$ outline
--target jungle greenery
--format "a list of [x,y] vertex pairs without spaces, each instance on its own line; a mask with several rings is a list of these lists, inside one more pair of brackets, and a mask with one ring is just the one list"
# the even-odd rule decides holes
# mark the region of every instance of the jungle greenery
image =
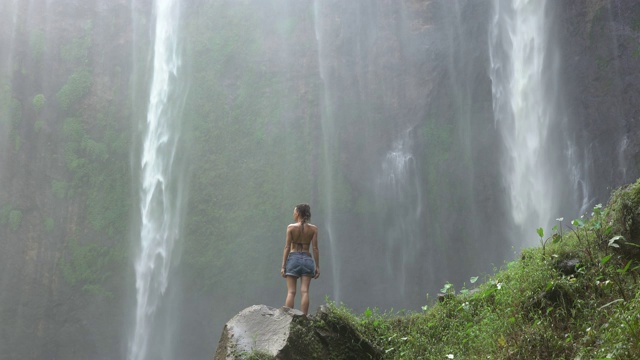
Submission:
[[[77,221],[82,224],[82,231],[70,231],[65,234],[66,254],[60,262],[61,274],[68,284],[90,294],[105,296],[113,296],[113,276],[127,269],[123,265],[127,259],[128,241],[128,220],[130,216],[131,200],[129,154],[131,143],[129,124],[118,119],[128,119],[130,113],[121,105],[123,97],[104,97],[91,91],[97,71],[89,66],[88,55],[93,46],[93,29],[89,24],[80,37],[70,39],[68,44],[63,44],[60,53],[61,63],[66,64],[65,70],[68,75],[56,94],[58,113],[63,120],[55,123],[55,135],[59,140],[60,146],[55,150],[57,158],[61,160],[66,170],[64,176],[56,176],[51,179],[50,187],[52,196],[58,203],[66,203],[71,209],[77,209]],[[55,231],[58,223],[64,226],[65,219],[55,213],[48,214],[43,224],[46,231]],[[40,93],[33,98],[34,109],[38,111],[50,105]],[[35,129],[44,127],[36,122]],[[114,82],[119,78],[112,76]]]
[[[260,16],[268,18],[269,14],[259,14],[250,6],[233,6],[220,1],[204,6],[198,19],[190,24],[190,76],[192,80],[184,114],[191,160],[194,165],[185,228],[184,251],[182,258],[190,288],[199,291],[210,291],[234,284],[238,277],[236,264],[252,264],[253,274],[242,281],[246,287],[260,289],[272,275],[273,263],[267,258],[255,260],[256,245],[265,253],[280,254],[284,240],[284,229],[291,217],[293,206],[303,198],[307,202],[312,191],[311,163],[312,147],[308,116],[302,111],[314,94],[300,94],[292,98],[296,84],[281,78],[285,71],[276,69],[283,65],[272,64],[269,39],[264,36],[271,31],[244,31],[253,24],[271,22],[255,20]],[[224,26],[226,22],[211,22],[208,18],[226,18],[235,26]],[[229,294],[244,290],[232,287]],[[292,29],[283,31],[295,33],[296,25],[292,24]]]
[[367,309],[363,314],[355,314],[344,305],[330,304],[332,316],[357,328],[363,337],[381,350],[387,359],[630,359],[640,357],[640,287],[638,283],[640,263],[640,184],[639,179],[636,183],[619,189],[614,192],[607,207],[596,206],[591,214],[569,222],[559,219],[554,229],[538,229],[542,247],[525,249],[518,260],[510,262],[490,276],[484,278],[481,285],[474,287],[477,277],[470,278],[470,283],[456,293],[452,284],[444,284],[439,301],[433,305],[425,305],[420,313],[400,311],[381,312],[376,309]]

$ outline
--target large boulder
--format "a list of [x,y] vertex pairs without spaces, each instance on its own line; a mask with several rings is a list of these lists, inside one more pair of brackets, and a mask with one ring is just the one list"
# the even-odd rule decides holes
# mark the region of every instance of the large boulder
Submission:
[[327,307],[321,307],[315,316],[306,316],[300,311],[283,307],[278,309],[262,305],[254,305],[243,310],[231,319],[225,326],[213,360],[242,359],[303,359],[307,360],[320,359],[381,359],[381,352],[359,336],[357,331],[347,322],[341,321],[338,317],[332,316]]

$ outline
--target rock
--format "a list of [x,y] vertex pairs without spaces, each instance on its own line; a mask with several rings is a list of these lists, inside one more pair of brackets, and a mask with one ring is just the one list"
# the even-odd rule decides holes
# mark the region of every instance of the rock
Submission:
[[243,354],[254,352],[261,352],[275,356],[285,347],[290,333],[292,320],[296,317],[305,317],[302,312],[287,308],[276,309],[263,305],[254,305],[243,310],[231,319],[225,326],[219,342],[215,356],[215,360],[226,359],[234,359]]
[[237,314],[226,324],[218,344],[214,360],[244,359],[251,354],[260,359],[303,359],[308,360],[319,359],[378,359],[382,357],[381,352],[359,336],[358,332],[346,321],[341,321],[330,313],[326,307],[321,307],[316,316],[306,316],[301,312],[293,309],[285,308],[276,309],[265,305],[253,305]]
[[573,258],[569,259],[565,259],[560,261],[555,265],[556,269],[564,275],[567,276],[574,274],[578,271],[577,270],[576,266],[580,263],[580,259],[576,258]]

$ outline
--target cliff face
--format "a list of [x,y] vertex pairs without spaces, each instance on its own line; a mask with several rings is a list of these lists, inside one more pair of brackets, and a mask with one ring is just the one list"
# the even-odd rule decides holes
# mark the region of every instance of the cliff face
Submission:
[[131,24],[127,21],[130,11],[127,2],[43,1],[21,1],[3,5],[2,26],[0,34],[0,87],[2,129],[0,165],[0,351],[6,359],[69,358],[112,358],[109,354],[119,347],[119,334],[123,327],[124,289],[129,283],[115,280],[111,260],[121,263],[124,270],[130,195],[129,164],[130,122],[127,97]]
[[[286,6],[199,0],[185,10],[191,84],[186,113],[195,168],[187,221],[182,275],[186,278],[181,328],[186,329],[179,341],[193,358],[211,353],[220,324],[239,310],[237,301],[280,303],[285,288],[272,284],[272,259],[255,259],[253,246],[258,243],[264,254],[279,256],[280,241],[282,225],[290,215],[290,205],[304,198],[320,204],[313,216],[331,218],[324,199],[333,195],[337,231],[364,227],[366,240],[389,230],[381,225],[398,214],[411,215],[405,206],[389,207],[395,197],[384,198],[382,206],[365,198],[376,192],[373,170],[406,129],[424,194],[430,210],[413,230],[443,239],[442,243],[419,242],[415,269],[421,285],[409,277],[407,297],[422,300],[435,278],[433,267],[462,279],[450,264],[473,262],[487,266],[508,256],[504,186],[495,176],[501,165],[494,155],[502,150],[494,126],[486,44],[491,11],[489,2],[459,2],[454,12],[449,1],[419,1],[367,3],[333,1],[317,8],[294,1]],[[62,358],[69,359],[110,359],[126,350],[133,284],[131,252],[137,196],[133,183],[138,174],[131,164],[137,150],[138,120],[144,117],[147,78],[134,70],[145,68],[151,19],[150,1],[56,1],[12,1],[0,15],[0,282],[0,352],[10,359]],[[602,203],[612,188],[640,176],[640,5],[631,0],[549,1],[562,61],[562,95],[570,136],[576,144],[576,166],[585,174],[579,196]],[[399,248],[380,243],[365,247],[350,238],[334,254],[356,251],[368,260],[389,251],[388,267],[397,273],[405,267]],[[344,261],[345,289],[357,284],[386,293],[395,291],[386,280],[368,284],[372,269]],[[315,302],[333,290],[329,280],[314,287]],[[460,218],[443,211],[444,207],[478,225],[474,228],[460,229]],[[333,169],[333,194],[327,194],[327,168]],[[309,176],[301,179],[291,175],[291,164]],[[356,291],[343,297],[348,301],[360,301]],[[320,121],[333,117],[333,130]],[[477,233],[483,233],[484,242],[473,242]],[[324,27],[314,27],[314,21],[323,21]],[[336,134],[325,144],[321,138]]]
[[555,7],[559,18],[558,35],[561,39],[564,66],[563,81],[566,87],[566,101],[573,127],[573,134],[581,143],[581,159],[589,164],[588,169],[590,196],[603,199],[610,189],[635,180],[638,176],[638,157],[640,148],[638,133],[640,129],[638,101],[640,96],[640,4],[632,1],[602,1],[594,0],[579,3],[567,1],[556,2]]

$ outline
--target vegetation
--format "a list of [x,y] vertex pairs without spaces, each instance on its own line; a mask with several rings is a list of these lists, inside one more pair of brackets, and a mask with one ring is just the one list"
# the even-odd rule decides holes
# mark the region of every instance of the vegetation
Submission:
[[[229,297],[244,294],[246,288],[260,289],[272,276],[273,258],[263,257],[256,261],[255,248],[270,254],[281,254],[284,238],[284,230],[294,205],[301,201],[309,201],[313,183],[310,175],[299,178],[292,176],[291,167],[295,165],[300,174],[311,174],[312,145],[308,120],[299,112],[307,98],[291,96],[296,85],[286,79],[287,69],[278,69],[278,63],[254,59],[271,59],[269,31],[245,31],[255,23],[272,24],[269,20],[258,21],[255,17],[269,15],[257,13],[253,5],[231,6],[224,2],[213,2],[200,9],[201,16],[190,24],[189,33],[192,80],[185,108],[186,143],[191,145],[191,163],[197,165],[193,170],[185,229],[183,261],[192,290],[225,292]],[[252,275],[245,279],[243,287],[234,286],[238,277],[238,264],[251,264]],[[230,27],[223,22],[210,22],[220,16],[235,25]]]
[[21,211],[13,208],[9,205],[5,205],[0,211],[0,224],[8,227],[12,232],[18,230],[22,222],[23,215]]
[[563,229],[560,222],[552,231],[552,235],[545,239],[543,229],[537,229],[545,247],[524,250],[520,259],[509,263],[473,290],[463,289],[456,294],[451,284],[445,284],[441,300],[434,305],[423,307],[422,313],[381,313],[375,309],[367,309],[363,314],[355,315],[343,305],[330,304],[331,316],[358,329],[362,336],[384,352],[384,358],[398,359],[627,359],[640,357],[640,288],[637,281],[640,264],[637,250],[638,234],[633,229],[640,228],[640,180],[634,184],[616,191],[607,207],[596,206],[591,215],[574,220]]
[[46,102],[46,99],[44,95],[43,94],[39,94],[35,96],[34,97],[32,101],[32,102],[34,110],[38,113],[41,111],[44,106]]
[[[71,286],[79,285],[85,291],[104,295],[110,292],[103,287],[113,270],[121,266],[127,258],[126,252],[128,215],[131,204],[129,186],[129,168],[126,160],[128,155],[128,136],[118,130],[117,125],[106,120],[111,116],[98,114],[92,121],[92,127],[88,127],[82,118],[67,118],[63,124],[62,135],[64,142],[64,160],[70,175],[70,181],[52,180],[52,192],[55,197],[81,203],[84,210],[83,218],[87,225],[87,232],[77,239],[72,236],[67,242],[68,255],[63,261],[62,269],[64,277]],[[90,130],[95,131],[95,135],[91,134]]]
[[76,239],[71,239],[68,244],[69,258],[61,260],[61,268],[63,276],[68,283],[73,286],[80,286],[83,291],[110,297],[111,293],[103,286],[106,279],[110,277],[113,263],[121,263],[125,256],[123,247],[114,247],[102,246],[95,244],[79,244]]
[[87,68],[82,68],[71,75],[63,87],[57,92],[57,100],[60,107],[64,110],[69,110],[71,106],[88,94],[92,83],[92,76],[90,72]]
[[[112,97],[92,93],[91,88],[95,81],[96,70],[91,67],[89,56],[93,46],[93,28],[91,22],[84,26],[84,35],[74,39],[60,48],[60,57],[70,75],[55,96],[61,111],[58,115],[63,119],[56,135],[60,140],[60,154],[55,155],[62,160],[66,173],[51,179],[51,193],[54,198],[61,200],[71,209],[77,209],[78,213],[73,220],[80,224],[76,230],[65,232],[65,253],[60,262],[61,274],[68,284],[87,293],[110,297],[114,288],[114,275],[125,271],[128,246],[128,228],[131,203],[130,134],[129,113],[123,105],[126,94],[121,97]],[[44,226],[47,231],[55,229],[64,222],[53,214],[45,218]],[[115,85],[122,85],[113,79]]]

